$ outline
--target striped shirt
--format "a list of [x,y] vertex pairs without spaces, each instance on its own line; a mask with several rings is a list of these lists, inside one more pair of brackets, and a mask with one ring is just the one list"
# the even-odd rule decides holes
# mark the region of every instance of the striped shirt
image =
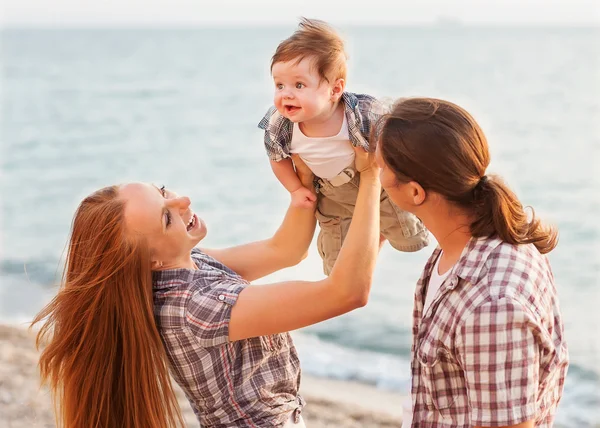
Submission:
[[282,426],[292,414],[299,415],[304,404],[303,400],[298,394],[300,379],[300,366],[297,353],[289,333],[258,337],[231,342],[228,338],[231,310],[239,294],[249,283],[224,265],[195,248],[191,256],[199,269],[177,269],[153,272],[154,309],[156,322],[165,347],[173,377],[183,390],[203,428],[248,427],[273,427]]

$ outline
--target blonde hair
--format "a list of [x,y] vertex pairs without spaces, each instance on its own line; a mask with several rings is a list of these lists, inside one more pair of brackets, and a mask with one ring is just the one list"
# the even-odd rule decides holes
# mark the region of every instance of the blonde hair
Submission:
[[314,60],[314,65],[320,77],[328,82],[346,78],[347,70],[346,62],[347,58],[343,39],[337,34],[333,28],[323,21],[302,18],[297,30],[292,35],[279,44],[271,61],[271,72],[274,65],[279,62],[286,62],[295,60],[299,62],[306,58]]

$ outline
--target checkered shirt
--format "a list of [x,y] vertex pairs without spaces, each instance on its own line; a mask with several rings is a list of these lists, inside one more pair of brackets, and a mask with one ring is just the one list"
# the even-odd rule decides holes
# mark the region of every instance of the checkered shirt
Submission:
[[298,394],[300,379],[300,366],[298,356],[289,333],[258,337],[232,342],[228,341],[228,333],[231,310],[239,294],[249,283],[219,262],[195,248],[191,254],[199,270],[179,269],[153,272],[154,308],[157,325],[166,349],[172,375],[185,393],[200,423],[203,428],[248,427],[279,427],[285,423],[293,412],[299,414],[304,404],[303,400]]
[[426,428],[437,427],[503,426],[516,424],[533,419],[536,427],[552,427],[556,409],[562,394],[568,363],[568,354],[564,336],[564,329],[552,272],[548,261],[532,244],[515,246],[492,238],[472,238],[457,263],[438,291],[426,313],[422,314],[427,284],[433,267],[441,251],[439,247],[433,252],[416,287],[413,317],[412,374],[413,427]]
[[[341,99],[344,104],[350,141],[353,146],[369,150],[369,140],[371,128],[386,111],[384,105],[375,98],[368,95],[343,92]],[[264,130],[264,142],[267,153],[270,159],[278,162],[291,156],[290,152],[293,129],[293,122],[279,113],[273,105],[259,123],[258,127]]]

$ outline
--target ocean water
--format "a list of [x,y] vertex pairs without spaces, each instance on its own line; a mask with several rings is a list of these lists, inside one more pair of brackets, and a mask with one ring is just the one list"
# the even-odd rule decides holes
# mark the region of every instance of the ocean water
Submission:
[[[134,180],[163,184],[191,198],[193,207],[208,223],[207,247],[221,247],[266,238],[276,229],[287,207],[288,197],[270,171],[257,124],[272,101],[269,60],[278,42],[292,32],[292,28],[209,28],[190,30],[4,30],[1,34],[2,93],[0,170],[1,176],[0,321],[23,324],[55,294],[72,215],[79,201],[98,187]],[[535,207],[538,215],[559,225],[561,244],[550,256],[561,300],[572,361],[556,426],[581,427],[600,425],[600,279],[600,174],[593,170],[600,159],[600,34],[599,29],[450,27],[411,28],[373,27],[341,28],[348,41],[349,61],[348,89],[391,99],[406,96],[432,96],[450,99],[467,108],[481,123],[490,141],[493,161],[489,171],[502,174],[526,204]],[[413,289],[432,247],[413,254],[399,253],[386,246],[381,253],[369,306],[352,313],[294,333],[305,373],[359,381],[398,391],[407,387]],[[308,259],[301,264],[260,281],[321,278],[320,262],[313,244]]]

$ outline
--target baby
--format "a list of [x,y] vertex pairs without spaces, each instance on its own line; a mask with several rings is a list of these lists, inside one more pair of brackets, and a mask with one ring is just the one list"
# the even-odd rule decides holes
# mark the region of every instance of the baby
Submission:
[[[370,130],[386,111],[381,103],[372,96],[346,92],[346,57],[343,40],[332,28],[322,21],[302,19],[297,30],[287,39],[281,42],[271,60],[271,72],[275,85],[274,104],[259,123],[259,128],[264,130],[264,141],[274,174],[291,195],[294,206],[308,205],[318,197],[316,216],[321,227],[317,243],[325,274],[329,274],[336,260],[349,227],[358,192],[359,175],[354,168],[354,146],[369,150]],[[395,206],[383,191],[381,197],[381,232],[395,249],[406,252],[417,251],[428,245],[428,232],[419,219]],[[291,154],[298,154],[315,175],[318,196],[301,184],[291,159]]]

